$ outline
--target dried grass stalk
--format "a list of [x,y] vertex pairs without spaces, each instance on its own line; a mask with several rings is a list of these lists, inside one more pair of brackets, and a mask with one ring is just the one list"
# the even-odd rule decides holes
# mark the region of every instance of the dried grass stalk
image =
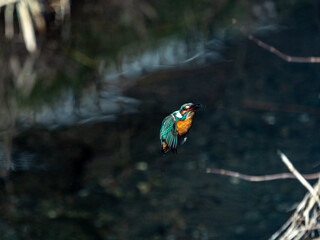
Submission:
[[59,0],[57,1],[52,1],[49,3],[51,7],[55,10],[56,16],[57,21],[61,23],[62,22],[64,21],[66,16],[70,15],[70,0]]
[[20,0],[0,0],[0,7],[6,6],[10,4],[18,2]]
[[292,164],[289,160],[284,154],[280,152],[280,156],[285,163],[301,183],[308,189],[308,193],[305,195],[304,199],[300,202],[291,218],[275,233],[270,237],[270,240],[296,240],[315,239],[319,239],[320,235],[320,210],[319,205],[320,183],[320,179],[312,188],[310,185],[305,179],[303,180],[300,178],[301,174],[294,168]]
[[5,9],[4,13],[5,21],[5,34],[6,38],[11,39],[13,38],[14,34],[14,23],[13,25],[14,17],[14,4],[8,4]]
[[320,201],[318,196],[316,192],[312,187],[301,174],[300,174],[289,160],[286,155],[280,151],[278,152],[282,160],[286,165],[288,168],[300,182],[303,186],[307,188],[307,189],[311,194],[315,200],[318,204],[320,207]]
[[26,2],[31,13],[37,29],[40,31],[44,31],[46,27],[46,24],[44,18],[42,14],[43,10],[42,6],[39,2],[38,0],[27,0]]
[[21,0],[21,1],[17,3],[17,10],[19,14],[19,18],[21,29],[22,27],[23,36],[27,50],[30,52],[35,52],[37,48],[35,33],[31,17],[28,7],[25,1],[23,0]]
[[[44,9],[43,5],[44,1],[38,0],[0,0],[0,8],[5,6],[5,35],[8,39],[12,39],[14,36],[14,8],[15,6],[18,14],[19,23],[21,27],[25,44],[28,51],[32,53],[36,51],[37,47],[36,36],[35,30],[41,32],[45,31],[46,23],[44,17]],[[58,18],[59,24],[63,24],[66,15],[70,15],[70,0],[52,0],[47,3],[56,10],[56,22]]]
[[27,96],[30,94],[36,82],[37,73],[34,71],[35,59],[33,56],[28,56],[25,60],[22,66],[21,65],[18,58],[14,55],[10,57],[9,61],[11,70],[14,76],[14,83],[16,88],[22,95]]

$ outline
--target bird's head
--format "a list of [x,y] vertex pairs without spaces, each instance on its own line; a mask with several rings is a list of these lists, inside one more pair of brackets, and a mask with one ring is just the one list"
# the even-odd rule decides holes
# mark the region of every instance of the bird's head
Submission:
[[183,104],[180,108],[179,111],[183,118],[187,118],[195,116],[194,115],[196,110],[200,108],[202,106],[199,104],[189,103],[185,103],[187,104]]

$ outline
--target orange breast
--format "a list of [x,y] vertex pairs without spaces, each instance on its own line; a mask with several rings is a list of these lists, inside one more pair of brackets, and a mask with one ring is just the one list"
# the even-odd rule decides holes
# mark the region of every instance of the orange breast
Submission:
[[186,119],[183,121],[178,121],[177,124],[177,129],[178,133],[180,136],[186,134],[189,130],[191,128],[192,122],[193,120],[191,116],[190,118]]

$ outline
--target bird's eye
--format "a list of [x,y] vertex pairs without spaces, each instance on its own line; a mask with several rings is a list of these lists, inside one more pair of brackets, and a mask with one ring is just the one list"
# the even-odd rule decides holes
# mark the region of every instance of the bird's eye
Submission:
[[186,106],[182,109],[186,110],[190,108],[190,106]]

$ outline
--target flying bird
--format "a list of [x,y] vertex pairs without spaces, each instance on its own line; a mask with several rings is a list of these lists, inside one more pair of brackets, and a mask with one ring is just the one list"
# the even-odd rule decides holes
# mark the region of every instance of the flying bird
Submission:
[[177,152],[177,148],[185,142],[187,138],[187,135],[192,125],[194,114],[195,116],[195,111],[201,107],[201,104],[187,103],[181,106],[179,110],[175,111],[163,119],[161,127],[160,132],[161,152],[166,153],[171,150],[173,152]]

